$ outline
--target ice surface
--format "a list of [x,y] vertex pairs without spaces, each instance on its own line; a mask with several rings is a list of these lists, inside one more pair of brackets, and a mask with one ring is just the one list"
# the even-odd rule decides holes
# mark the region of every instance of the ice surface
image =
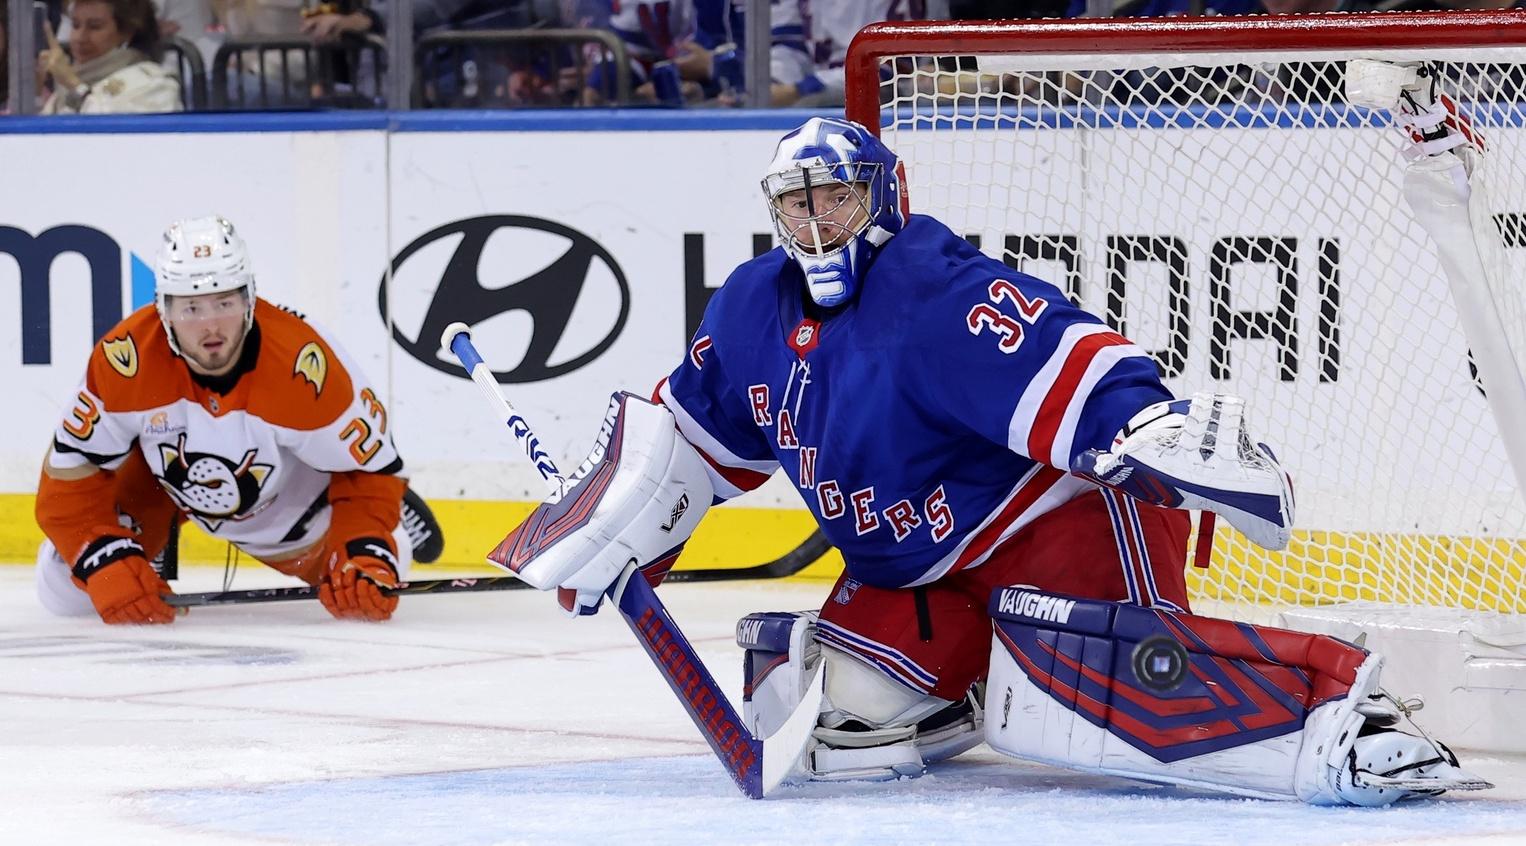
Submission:
[[[0,567],[0,723],[0,843],[319,843],[361,846],[526,843],[826,843],[1217,844],[1526,844],[1526,761],[1465,755],[1467,765],[1501,786],[1494,791],[1387,810],[1331,809],[1229,798],[1016,764],[984,750],[968,754],[919,780],[876,784],[807,785],[762,803],[740,797],[616,613],[566,620],[548,596],[527,591],[405,597],[396,620],[380,625],[335,622],[314,602],[202,608],[168,628],[108,628],[93,620],[50,618],[34,601],[29,567]],[[826,584],[670,585],[661,592],[726,690],[740,690],[739,652],[730,641],[735,618],[746,611],[805,608],[820,603]],[[193,570],[182,590],[214,590],[218,574]]]

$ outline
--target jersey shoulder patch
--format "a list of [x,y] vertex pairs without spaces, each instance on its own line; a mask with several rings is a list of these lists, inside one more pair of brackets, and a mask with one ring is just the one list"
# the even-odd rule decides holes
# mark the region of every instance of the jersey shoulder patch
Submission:
[[87,388],[102,400],[107,410],[114,412],[133,412],[169,404],[182,394],[185,369],[170,349],[165,332],[155,307],[151,304],[138,309],[107,332],[93,348],[87,368]]
[[249,375],[254,379],[249,402],[249,411],[272,425],[301,430],[315,430],[331,424],[347,410],[354,400],[354,385],[351,377],[335,350],[316,328],[291,311],[258,299],[254,316],[260,328],[262,346],[255,370]]

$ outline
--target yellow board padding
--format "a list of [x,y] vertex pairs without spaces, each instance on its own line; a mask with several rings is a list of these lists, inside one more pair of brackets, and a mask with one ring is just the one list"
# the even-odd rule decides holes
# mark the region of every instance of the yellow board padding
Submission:
[[[1526,613],[1526,544],[1519,540],[1392,533],[1296,532],[1288,550],[1273,553],[1256,547],[1220,522],[1209,569],[1188,568],[1187,582],[1191,598],[1279,605],[1319,605],[1364,600],[1403,605],[1427,605]],[[809,514],[797,509],[713,508],[689,542],[678,568],[746,567],[770,561],[791,552],[815,527]],[[439,566],[498,573],[484,562],[485,555],[530,512],[535,503],[448,500],[430,502],[447,539]],[[32,494],[0,494],[0,562],[32,563],[42,537],[34,519]],[[181,562],[222,566],[228,545],[188,525],[181,538]],[[842,556],[834,549],[796,576],[802,579],[833,580],[842,572]]]
[[[799,510],[719,507],[711,510],[685,548],[678,569],[742,567],[765,563],[789,553],[810,535],[815,526],[810,514]],[[446,546],[437,565],[455,570],[479,570],[484,574],[501,572],[484,563],[486,555],[531,511],[536,503],[452,500],[436,500],[429,503],[445,534]],[[0,562],[33,563],[42,535],[33,518],[34,494],[0,494]],[[228,545],[188,523],[183,527],[179,550],[182,565],[224,565]],[[841,555],[834,548],[799,574],[798,579],[834,580],[842,569]]]

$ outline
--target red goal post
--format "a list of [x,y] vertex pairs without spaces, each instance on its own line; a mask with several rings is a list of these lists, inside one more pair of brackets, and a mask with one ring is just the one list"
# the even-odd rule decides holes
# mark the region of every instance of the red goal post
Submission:
[[[1402,650],[1444,690],[1467,690],[1463,667],[1482,654],[1497,659],[1497,690],[1526,687],[1526,432],[1526,421],[1505,412],[1526,402],[1526,11],[1191,18],[885,23],[865,27],[848,50],[846,116],[876,130],[906,163],[912,210],[934,214],[990,254],[1049,281],[1153,353],[1168,385],[1179,395],[1210,389],[1245,395],[1252,432],[1275,446],[1293,474],[1300,505],[1293,544],[1283,553],[1261,551],[1220,522],[1209,567],[1188,572],[1193,601],[1208,612],[1344,633],[1414,628],[1434,636],[1439,651]],[[1495,250],[1481,280],[1447,278],[1433,241],[1403,200],[1403,137],[1388,111],[1351,105],[1344,100],[1344,63],[1354,58],[1430,63],[1442,88],[1483,133],[1489,149],[1471,181]],[[1463,745],[1526,749],[1526,742],[1486,731]]]
[[876,23],[862,29],[851,44],[846,61],[846,117],[870,127],[878,126],[880,111],[880,63],[890,57],[1007,55],[1015,53],[1052,55],[1209,53],[1230,50],[1271,53],[1310,50],[1436,49],[1526,45],[1526,10],[1247,16],[1241,17],[1097,18],[994,21],[932,21]]

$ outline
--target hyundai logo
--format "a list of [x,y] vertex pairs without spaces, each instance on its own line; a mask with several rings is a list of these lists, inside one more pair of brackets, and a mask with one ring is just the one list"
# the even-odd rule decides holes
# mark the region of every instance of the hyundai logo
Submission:
[[[529,317],[524,356],[511,370],[493,372],[498,383],[528,383],[556,378],[588,364],[610,348],[628,320],[631,293],[624,273],[606,249],[584,233],[552,221],[523,216],[493,215],[455,221],[427,232],[405,247],[390,264],[394,284],[414,285],[421,278],[435,282],[421,320],[395,313],[392,334],[398,344],[417,360],[441,372],[466,378],[459,364],[439,353],[438,339],[447,325],[458,320],[476,327],[493,318],[514,311]],[[618,298],[618,311],[611,319],[573,322],[580,298],[590,281],[596,281],[589,297]],[[388,320],[388,286],[384,275],[379,292],[379,308],[384,321]],[[412,260],[425,266],[403,268]],[[417,325],[411,338],[403,329]],[[442,264],[438,270],[427,265],[431,261]]]

